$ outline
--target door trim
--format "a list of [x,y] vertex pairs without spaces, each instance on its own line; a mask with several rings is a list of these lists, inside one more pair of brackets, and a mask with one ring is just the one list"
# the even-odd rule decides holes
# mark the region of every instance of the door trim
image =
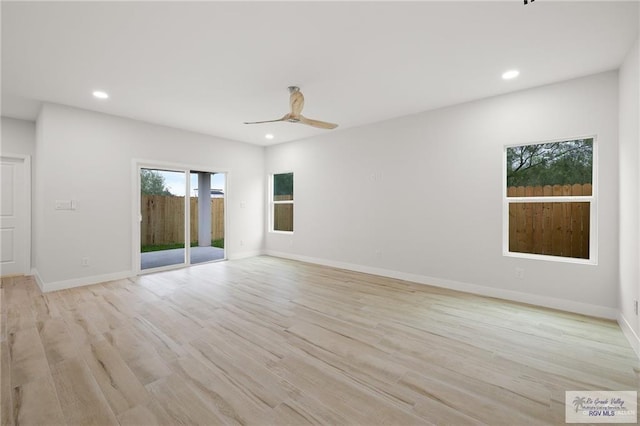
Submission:
[[31,156],[29,155],[8,153],[1,153],[0,158],[4,158],[22,160],[24,167],[24,189],[26,193],[25,209],[26,209],[24,244],[24,248],[25,264],[23,274],[26,275],[33,275],[31,260],[32,250],[31,251],[32,236],[32,190],[31,167]]

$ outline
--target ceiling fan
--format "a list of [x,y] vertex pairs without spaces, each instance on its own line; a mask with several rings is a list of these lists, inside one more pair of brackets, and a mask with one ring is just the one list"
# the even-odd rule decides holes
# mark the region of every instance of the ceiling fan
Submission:
[[254,122],[246,122],[243,124],[257,124],[274,122],[287,121],[293,123],[299,123],[323,129],[333,129],[337,127],[337,124],[306,118],[301,114],[304,104],[304,97],[298,86],[292,86],[288,87],[290,94],[290,112],[286,114],[281,118],[273,120],[260,121]]

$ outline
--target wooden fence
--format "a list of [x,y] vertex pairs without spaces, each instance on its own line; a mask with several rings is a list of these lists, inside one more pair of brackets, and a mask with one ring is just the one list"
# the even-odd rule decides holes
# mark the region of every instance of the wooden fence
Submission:
[[[590,210],[590,202],[561,202],[557,203],[533,202],[529,203],[509,203],[509,250],[515,252],[589,259]],[[592,184],[576,185],[533,186],[527,187],[509,187],[507,191],[508,197],[592,195]]]
[[[293,204],[274,204],[273,221],[273,229],[279,231],[293,231]],[[274,201],[293,200],[293,195],[274,195]]]
[[[184,243],[184,197],[155,195],[142,195],[141,204],[142,219],[141,226],[141,245],[158,245],[178,243]],[[211,198],[211,240],[224,239],[224,198]],[[198,240],[198,197],[190,197],[190,238],[192,242]]]

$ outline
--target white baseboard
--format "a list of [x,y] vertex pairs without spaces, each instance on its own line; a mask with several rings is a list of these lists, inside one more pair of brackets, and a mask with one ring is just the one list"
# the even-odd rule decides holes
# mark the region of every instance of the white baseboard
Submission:
[[[49,292],[84,286],[122,279],[136,276],[135,271],[124,271],[101,275],[91,276],[67,280],[52,282],[45,282],[40,275],[35,267],[31,272],[34,276],[39,287],[42,292]],[[230,260],[234,260],[248,258],[258,256],[263,254],[261,250],[236,253],[228,256]]]
[[617,317],[617,321],[625,336],[638,357],[640,359],[640,338],[635,332],[629,323],[620,311]]
[[36,268],[32,268],[31,271],[31,275],[33,275],[40,290],[44,292],[43,287],[44,289],[44,283],[40,276],[38,271]]
[[556,298],[538,295],[462,282],[402,272],[319,258],[297,255],[288,253],[266,250],[264,254],[271,256],[295,260],[353,271],[408,281],[415,283],[428,285],[490,297],[502,299],[571,312],[596,317],[616,320],[619,312],[613,308]]
[[72,288],[90,285],[132,277],[136,275],[131,271],[123,271],[115,273],[106,274],[73,279],[53,282],[48,283],[43,280],[35,267],[32,271],[40,290],[45,293],[55,291]]

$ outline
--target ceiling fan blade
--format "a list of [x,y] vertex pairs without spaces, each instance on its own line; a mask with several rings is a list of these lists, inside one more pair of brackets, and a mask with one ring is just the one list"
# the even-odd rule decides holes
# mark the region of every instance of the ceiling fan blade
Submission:
[[299,122],[303,124],[309,125],[315,127],[325,129],[334,129],[339,126],[338,125],[338,124],[331,123],[317,120],[310,119],[300,115],[299,118]]
[[286,114],[286,115],[278,119],[262,121],[250,122],[244,122],[244,124],[259,124],[266,123],[277,122],[286,121],[288,118],[289,114]]
[[257,124],[277,122],[286,121],[294,123],[302,123],[314,127],[324,129],[334,129],[339,126],[336,124],[307,118],[301,115],[301,112],[304,106],[304,97],[298,86],[290,86],[288,87],[290,94],[290,112],[279,119],[251,122],[244,122],[244,124]]

